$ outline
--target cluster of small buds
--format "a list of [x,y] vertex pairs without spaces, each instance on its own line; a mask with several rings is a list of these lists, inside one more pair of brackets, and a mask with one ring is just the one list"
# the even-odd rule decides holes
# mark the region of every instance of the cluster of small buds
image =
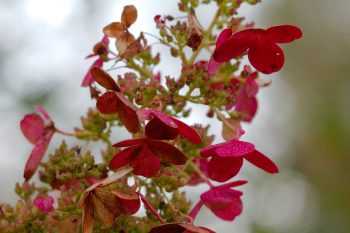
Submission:
[[[258,110],[257,92],[272,83],[259,78],[259,73],[269,74],[280,70],[284,63],[283,50],[276,44],[292,42],[303,35],[299,27],[288,25],[273,26],[267,29],[255,29],[253,23],[244,23],[244,18],[237,16],[237,9],[245,2],[255,5],[259,0],[181,0],[178,4],[182,17],[175,17],[168,15],[156,15],[153,19],[160,36],[144,32],[135,37],[129,30],[138,18],[137,8],[132,5],[125,6],[119,21],[110,23],[103,28],[103,37],[93,48],[93,53],[85,58],[96,58],[82,82],[82,87],[89,87],[90,96],[96,103],[96,108],[90,108],[81,120],[82,125],[70,133],[60,130],[45,110],[37,105],[39,115],[35,113],[26,115],[20,123],[23,134],[34,147],[27,161],[24,171],[25,183],[16,186],[16,193],[20,199],[15,208],[5,205],[0,206],[0,232],[77,232],[90,233],[94,232],[183,233],[214,233],[212,229],[195,224],[197,214],[205,206],[218,218],[227,221],[235,220],[243,212],[242,192],[236,188],[248,182],[243,180],[232,180],[240,171],[245,160],[271,175],[278,172],[278,166],[251,143],[240,139],[245,133],[240,122],[252,122]],[[216,117],[222,124],[222,136],[224,142],[213,145],[214,135],[208,135],[209,126],[195,125],[191,126],[177,118],[191,115],[191,108],[187,107],[187,103],[203,104],[208,107],[207,117]],[[180,59],[182,68],[179,77],[173,77],[164,71],[159,72],[156,67],[161,61],[160,53],[153,53],[153,44],[147,40],[155,40],[169,49],[170,55]],[[57,133],[84,141],[84,146],[68,147],[65,141],[42,162],[52,136]],[[196,15],[197,6],[215,3],[217,10],[208,28],[203,28]],[[184,192],[179,192],[181,187],[194,187],[199,184],[207,184],[209,188],[200,195],[198,203],[193,205]],[[96,155],[89,150],[89,141],[101,141],[104,145],[101,151],[102,163],[95,163]],[[112,142],[111,134],[116,127],[125,127],[130,136],[118,142]],[[49,184],[49,188],[28,183],[39,168],[39,181]],[[112,77],[108,71],[127,67],[127,72]],[[199,61],[199,54],[205,48],[213,54]],[[242,65],[242,58],[247,54],[250,64]],[[143,207],[145,214],[136,215]],[[220,183],[214,186],[213,181]]]

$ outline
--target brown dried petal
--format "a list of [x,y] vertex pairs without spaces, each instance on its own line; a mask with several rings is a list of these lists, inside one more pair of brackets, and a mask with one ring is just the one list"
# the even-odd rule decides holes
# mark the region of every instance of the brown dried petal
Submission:
[[[92,233],[93,231],[94,222],[94,218],[93,214],[94,210],[92,201],[89,197],[84,203],[83,207],[82,226],[82,232],[85,233]],[[90,195],[88,194],[88,192],[86,196]]]
[[115,43],[116,49],[118,50],[119,54],[123,54],[131,44],[135,41],[135,37],[130,33],[126,31],[124,31],[117,39]]
[[93,67],[91,71],[91,73],[95,81],[108,90],[112,90],[115,91],[120,92],[120,88],[110,75],[101,68],[99,67]]
[[122,58],[128,58],[132,57],[141,52],[142,52],[143,48],[141,44],[139,39],[138,39],[134,41],[126,48],[126,49],[123,53],[119,55]]
[[123,12],[122,11],[121,21],[123,25],[128,28],[131,25],[136,21],[137,17],[137,10],[135,6],[131,5],[127,5],[126,7],[125,5]]
[[112,22],[103,28],[103,33],[109,37],[116,38],[118,39],[119,38],[125,34],[126,27],[125,29],[125,27],[122,23],[118,22]]

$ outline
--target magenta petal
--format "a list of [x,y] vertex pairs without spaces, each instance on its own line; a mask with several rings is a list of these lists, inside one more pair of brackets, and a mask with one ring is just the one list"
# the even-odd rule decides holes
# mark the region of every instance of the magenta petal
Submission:
[[99,111],[104,114],[112,114],[117,112],[118,108],[118,98],[115,92],[109,91],[102,95],[97,99],[96,106]]
[[266,156],[257,150],[254,151],[244,156],[244,158],[257,167],[258,167],[267,172],[272,174],[274,173],[278,173],[279,171],[279,170],[276,164]]
[[129,159],[133,154],[137,153],[137,149],[141,147],[138,145],[136,145],[123,150],[119,152],[113,157],[109,163],[109,168],[113,169],[117,169],[124,166],[129,163]]
[[216,47],[217,47],[221,46],[224,42],[232,36],[232,30],[229,28],[225,28],[227,29],[222,30],[218,36],[217,39],[216,43]]
[[37,143],[43,136],[45,127],[45,124],[42,118],[37,114],[33,113],[34,114],[29,114],[24,116],[20,123],[20,127],[22,132],[27,139],[27,140],[33,144]]
[[248,97],[252,97],[256,96],[257,92],[258,94],[259,87],[255,80],[255,78],[251,76],[249,76],[246,80],[246,82],[244,86],[244,91]]
[[239,112],[240,114],[241,120],[247,122],[251,122],[254,117],[256,114],[258,106],[257,99],[256,97],[249,97],[244,93],[242,93],[236,100],[235,111]]
[[171,140],[176,138],[179,132],[178,128],[176,128],[170,127],[162,122],[159,118],[156,117],[154,118],[148,122],[145,128],[145,132],[146,136],[153,139],[162,140]]
[[103,60],[100,58],[98,58],[92,65],[89,69],[87,73],[84,78],[82,84],[80,85],[84,87],[88,86],[94,82],[94,79],[91,73],[92,68],[95,67],[102,67],[103,65]]
[[138,110],[137,111],[137,112],[139,116],[142,120],[151,120],[153,117],[153,111],[150,109],[140,109]]
[[249,48],[248,54],[248,58],[253,67],[254,67],[259,71],[265,74],[268,74],[279,71],[283,66],[284,62],[284,54],[281,48],[274,43],[267,40],[259,40],[259,41]]
[[178,120],[174,118],[171,118],[176,124],[178,127],[179,132],[180,136],[181,136],[187,139],[194,144],[199,144],[201,143],[201,139],[199,135],[196,130],[195,130],[191,127],[181,121]]
[[134,139],[130,139],[121,141],[113,145],[113,147],[127,147],[135,145],[139,145],[140,144],[145,143],[150,140],[147,138],[138,138]]
[[158,141],[152,140],[147,143],[147,146],[148,144],[150,150],[154,152],[157,156],[166,162],[177,165],[182,165],[186,163],[187,159],[187,157],[178,149],[174,146],[168,143],[162,141]]
[[263,38],[265,38],[275,43],[288,43],[293,41],[302,37],[302,31],[298,27],[291,25],[281,25],[277,26],[271,27],[267,29],[268,34]]
[[133,167],[134,167],[133,174],[138,175],[140,175],[146,177],[152,177],[156,176],[160,168],[160,160],[154,153],[154,152],[149,149],[147,145],[143,145],[138,153],[130,158],[130,160],[129,164]]
[[212,157],[208,164],[208,174],[209,178],[215,181],[220,182],[224,182],[228,180],[237,175],[241,168],[243,163],[243,158],[241,157],[225,157],[225,158],[217,156],[217,157]]
[[27,182],[33,175],[37,169],[47,149],[54,132],[53,130],[49,130],[47,131],[46,131],[44,136],[36,143],[26,163],[24,171],[24,177]]
[[215,149],[217,155],[223,157],[239,157],[251,152],[255,150],[255,146],[252,144],[248,142],[240,141],[236,140],[233,140],[223,143]]
[[200,150],[200,155],[204,158],[209,158],[209,157],[217,155],[216,152],[216,148],[225,143],[224,141],[224,143],[216,144],[205,147]]
[[49,196],[45,196],[47,197],[41,198],[38,197],[33,200],[33,204],[43,212],[49,212],[54,209],[53,205],[54,201],[53,197]]
[[45,119],[49,121],[52,121],[50,116],[49,115],[46,111],[46,110],[41,107],[40,105],[36,105],[35,107],[36,109],[44,118]]
[[214,188],[204,193],[200,197],[201,199],[210,210],[218,217],[223,220],[230,221],[234,220],[236,217],[242,213],[242,202],[240,198],[242,192],[236,190],[228,189],[220,189]]
[[218,186],[215,187],[221,189],[226,189],[239,186],[243,185],[249,182],[245,181],[246,180],[239,180],[237,181],[229,182],[225,184]]

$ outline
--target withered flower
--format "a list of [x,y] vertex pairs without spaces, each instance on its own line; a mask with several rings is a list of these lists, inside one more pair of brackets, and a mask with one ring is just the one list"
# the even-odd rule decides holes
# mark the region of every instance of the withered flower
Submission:
[[188,16],[189,32],[189,37],[187,41],[187,47],[188,45],[191,49],[192,47],[192,51],[196,51],[201,43],[204,35],[203,34],[203,30],[198,21],[195,15],[195,13],[193,9],[192,8]]
[[107,227],[112,227],[115,223],[115,218],[123,214],[131,215],[137,212],[140,207],[140,203],[139,196],[134,192],[130,190],[108,190],[105,186],[115,182],[127,174],[132,171],[132,168],[127,168],[117,172],[111,176],[102,181],[95,184],[86,189],[82,195],[79,201],[78,206],[83,212],[82,221],[82,233],[92,233],[95,221],[97,218],[101,223]]

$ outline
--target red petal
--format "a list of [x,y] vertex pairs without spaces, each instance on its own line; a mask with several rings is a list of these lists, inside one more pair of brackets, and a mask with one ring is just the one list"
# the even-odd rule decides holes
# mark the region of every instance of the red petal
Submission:
[[165,124],[169,126],[170,127],[176,128],[178,127],[176,123],[175,123],[173,118],[169,116],[158,110],[154,109],[152,109],[152,112],[156,118],[157,117],[160,120]]
[[35,107],[36,109],[44,118],[45,119],[49,121],[52,121],[50,116],[49,115],[46,111],[46,110],[41,107],[42,106],[36,105]]
[[166,224],[160,225],[152,228],[150,232],[148,233],[184,233],[185,231],[185,229],[177,223],[168,223]]
[[99,111],[104,114],[112,114],[117,112],[118,108],[118,98],[115,92],[109,91],[105,93],[97,99],[96,106]]
[[34,114],[29,114],[24,116],[20,123],[20,127],[22,132],[27,139],[29,141],[33,144],[37,143],[43,136],[45,127],[45,124],[42,118],[37,114],[33,113]]
[[278,173],[279,171],[279,170],[276,164],[266,156],[257,150],[254,151],[244,156],[244,158],[254,165],[269,173],[273,174],[274,173]]
[[219,186],[216,186],[216,188],[225,189],[239,186],[243,185],[249,182],[245,181],[246,180],[239,180],[237,181],[230,182]]
[[47,131],[46,131],[44,136],[36,143],[26,163],[24,171],[24,177],[27,182],[32,176],[35,172],[41,161],[47,149],[54,132],[53,130],[49,130]]
[[89,69],[87,73],[84,78],[82,84],[80,85],[84,87],[88,86],[94,82],[93,75],[92,77],[91,71],[93,67],[102,67],[103,65],[103,60],[100,58],[98,58],[92,65]]
[[258,94],[259,87],[255,80],[254,76],[252,76],[250,75],[246,80],[244,87],[244,91],[248,97],[252,97],[256,96],[257,92]]
[[109,168],[114,169],[116,169],[124,166],[129,163],[129,159],[133,154],[137,153],[137,149],[141,147],[137,145],[136,145],[123,150],[118,153],[113,157],[109,163]]
[[254,145],[248,142],[233,140],[220,144],[215,150],[217,155],[223,157],[239,157],[251,152],[254,151],[255,147]]
[[225,143],[224,141],[224,143],[216,144],[202,148],[200,151],[200,155],[204,158],[209,158],[209,157],[217,155],[216,152],[216,148]]
[[113,190],[111,191],[114,195],[118,196],[117,197],[121,202],[123,210],[123,213],[129,215],[135,214],[139,209],[140,207],[140,199],[138,195],[134,192],[130,190]]
[[127,147],[135,145],[139,145],[140,144],[145,143],[150,140],[147,138],[137,138],[135,139],[130,139],[122,141],[119,142],[113,145],[113,147]]
[[225,41],[231,37],[233,32],[232,31],[230,28],[225,28],[227,29],[222,30],[218,36],[217,39],[216,43],[216,47],[218,47],[222,45]]
[[199,144],[201,143],[201,139],[199,135],[196,130],[195,130],[191,127],[184,123],[183,122],[171,117],[171,119],[175,122],[178,127],[179,132],[180,136],[187,139],[194,144]]
[[241,168],[243,163],[243,158],[239,157],[228,157],[224,158],[217,156],[218,157],[214,157],[209,161],[208,168],[208,174],[209,178],[215,181],[222,182],[224,182],[228,180],[237,175]]
[[228,189],[220,189],[214,188],[204,193],[200,197],[201,199],[210,210],[218,217],[223,220],[230,221],[234,220],[237,216],[241,214],[242,210],[242,202],[240,198],[242,192],[236,190]]
[[118,97],[118,107],[117,109],[118,115],[121,121],[127,129],[129,132],[134,133],[138,132],[140,126],[139,119],[137,114],[136,109],[121,93],[115,93]]
[[139,115],[141,119],[146,120],[151,120],[153,117],[153,113],[152,109],[141,109],[137,110],[137,112]]
[[165,140],[170,140],[176,138],[179,130],[176,128],[170,127],[162,122],[160,119],[156,117],[149,121],[146,126],[145,129],[146,136],[152,138],[152,139]]
[[220,62],[225,62],[230,60],[231,59],[241,55],[247,50],[256,39],[256,37],[266,34],[266,31],[261,29],[248,29],[236,33],[230,38],[217,47],[213,55],[215,61]]
[[267,40],[260,40],[252,46],[250,48],[248,52],[248,57],[251,64],[259,71],[265,74],[268,74],[279,71],[283,66],[284,62],[284,55],[282,49],[274,43]]
[[160,168],[160,159],[156,156],[154,152],[149,149],[147,145],[143,145],[140,150],[137,154],[130,157],[130,161],[129,163],[133,168],[134,166],[133,174],[138,175],[140,175],[146,177],[155,177],[158,172]]
[[275,43],[288,43],[293,41],[302,37],[302,31],[298,27],[291,25],[281,25],[277,26],[271,27],[267,29],[268,34],[264,37],[267,39]]
[[160,158],[165,161],[172,164],[178,165],[182,165],[186,163],[187,159],[187,157],[178,149],[172,145],[165,142],[152,140],[147,143],[147,144],[152,151]]
[[223,62],[218,62],[214,60],[213,56],[211,56],[211,57],[208,64],[208,71],[210,75],[214,75],[216,72],[220,67],[222,63]]

